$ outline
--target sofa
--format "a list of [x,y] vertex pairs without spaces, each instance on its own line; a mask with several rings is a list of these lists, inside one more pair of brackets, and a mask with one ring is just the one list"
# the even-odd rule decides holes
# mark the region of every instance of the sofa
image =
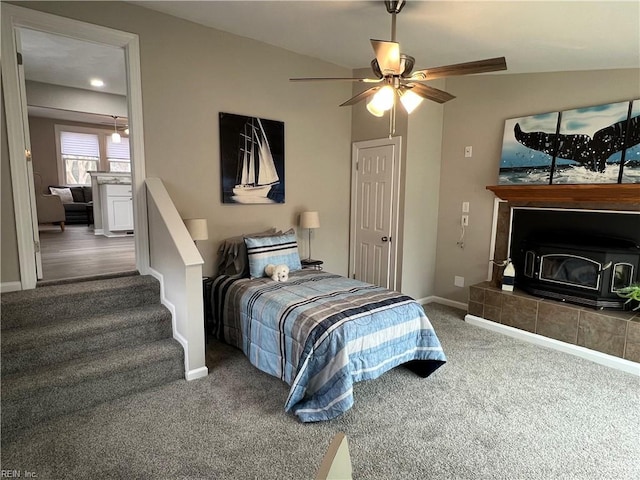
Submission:
[[92,190],[91,186],[49,186],[49,190],[53,195],[60,195],[65,212],[65,224],[83,224],[90,225],[93,221],[93,213],[92,215],[93,203]]

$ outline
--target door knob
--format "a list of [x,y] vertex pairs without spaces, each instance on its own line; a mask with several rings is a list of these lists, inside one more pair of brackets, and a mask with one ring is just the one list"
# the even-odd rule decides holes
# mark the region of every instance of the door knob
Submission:
[[382,242],[386,242],[388,241],[388,237],[387,236],[383,236],[381,239]]

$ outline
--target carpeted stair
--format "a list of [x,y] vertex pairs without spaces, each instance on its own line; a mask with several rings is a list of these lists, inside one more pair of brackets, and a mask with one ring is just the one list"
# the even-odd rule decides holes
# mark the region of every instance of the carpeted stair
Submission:
[[33,290],[3,294],[1,299],[2,436],[52,418],[179,379],[184,377],[184,353],[181,345],[172,339],[171,313],[160,303],[160,285],[152,276],[130,276],[39,287]]

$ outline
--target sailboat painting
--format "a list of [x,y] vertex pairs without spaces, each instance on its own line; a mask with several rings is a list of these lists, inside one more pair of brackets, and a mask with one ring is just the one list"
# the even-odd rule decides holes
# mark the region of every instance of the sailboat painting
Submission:
[[219,116],[220,132],[222,203],[245,204],[261,204],[284,203],[285,199],[284,176],[284,122],[220,112]]

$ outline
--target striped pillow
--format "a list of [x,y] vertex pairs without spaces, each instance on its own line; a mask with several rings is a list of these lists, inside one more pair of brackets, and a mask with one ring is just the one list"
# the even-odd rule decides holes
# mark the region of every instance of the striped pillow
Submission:
[[269,264],[279,265],[280,264],[286,264],[291,271],[302,269],[297,244],[296,235],[293,233],[278,236],[260,237],[245,237],[249,264],[249,273],[252,278],[259,278],[264,276],[264,269]]

